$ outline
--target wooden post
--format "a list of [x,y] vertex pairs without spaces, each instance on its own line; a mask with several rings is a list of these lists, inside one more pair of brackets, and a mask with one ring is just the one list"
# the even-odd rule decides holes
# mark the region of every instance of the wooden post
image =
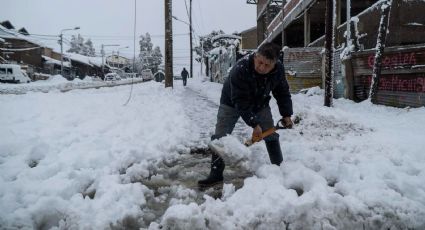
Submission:
[[288,1],[284,0],[282,2],[282,10],[281,8],[282,14],[282,20],[281,24],[282,28],[282,50],[283,48],[284,46],[285,48],[285,35],[284,28],[285,30],[284,25],[285,13],[284,8],[286,4],[286,2]]
[[188,77],[192,78],[193,76],[193,45],[192,40],[193,36],[192,31],[193,31],[192,22],[192,0],[190,0],[190,20],[189,18],[190,22],[190,76]]
[[326,0],[326,8],[325,31],[325,90],[324,105],[328,107],[332,107],[333,91],[333,78],[332,74],[333,58],[333,42],[334,38],[333,27],[334,6],[333,1],[335,0]]
[[304,46],[307,47],[310,43],[310,30],[311,24],[310,19],[309,10],[305,10],[304,13]]
[[381,74],[382,61],[382,57],[383,57],[386,40],[389,21],[389,17],[392,1],[393,0],[389,0],[382,4],[381,11],[381,17],[378,34],[374,61],[372,79],[370,89],[369,97],[372,103],[376,103],[377,99],[376,94],[378,86],[380,74]]
[[172,0],[164,0],[165,6],[165,87],[173,87],[173,47],[172,26]]

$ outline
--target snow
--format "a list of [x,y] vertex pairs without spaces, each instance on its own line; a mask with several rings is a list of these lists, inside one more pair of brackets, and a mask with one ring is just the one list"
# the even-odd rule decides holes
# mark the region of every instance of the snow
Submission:
[[85,56],[80,54],[74,53],[65,53],[65,56],[69,57],[72,60],[78,61],[78,62],[86,64],[91,66],[94,65],[100,67],[102,66],[102,57],[93,57]]
[[[192,90],[211,102],[212,106],[218,106],[222,84],[208,82],[207,78],[197,76],[189,79],[187,89],[178,81],[174,81],[174,89],[164,89],[163,83],[149,82],[134,85],[132,98],[128,106],[123,106],[130,92],[130,86],[80,90],[66,92],[52,91],[48,93],[32,92],[22,95],[5,94],[0,97],[0,139],[0,228],[108,229],[129,221],[142,219],[148,229],[285,229],[350,229],[425,229],[425,159],[424,150],[425,108],[394,108],[371,104],[367,101],[358,103],[343,99],[334,100],[334,108],[323,107],[323,90],[315,88],[293,96],[295,116],[301,120],[292,130],[278,131],[284,155],[284,164],[279,167],[270,164],[264,143],[260,142],[248,148],[243,147],[242,139],[249,136],[252,129],[245,127],[246,136],[227,136],[226,143],[229,151],[243,148],[249,159],[242,164],[255,175],[246,178],[243,187],[238,189],[227,180],[221,198],[217,200],[205,194],[205,201],[200,203],[191,202],[186,198],[198,193],[194,188],[172,187],[176,194],[161,219],[150,219],[149,198],[155,195],[151,188],[140,182],[142,178],[151,176],[155,163],[180,157],[196,144],[202,132],[214,130],[214,123],[209,123],[216,115],[209,112],[212,108],[199,107],[190,103],[187,92]],[[275,121],[280,118],[276,103],[272,99],[271,106]],[[196,128],[197,121],[209,126],[208,130]],[[165,197],[157,196],[158,202],[164,201]],[[189,113],[198,120],[193,121]]]
[[240,40],[242,39],[241,36],[239,36],[231,34],[219,34],[217,35],[211,38],[213,39],[211,39],[214,43],[216,40],[223,39],[233,39]]
[[[51,64],[49,63],[54,64],[61,65],[61,61],[59,60],[54,59],[50,57],[42,55],[42,57],[46,62],[47,64]],[[69,62],[65,61],[63,62],[63,66],[67,67],[71,67],[71,64]]]
[[410,22],[412,23],[408,23],[405,25],[412,26],[424,26],[424,24],[415,22]]
[[107,87],[134,83],[138,83],[143,81],[143,79],[139,78],[132,79],[128,78],[117,81],[103,81],[98,78],[90,76],[86,76],[83,80],[76,78],[74,80],[70,81],[60,75],[52,75],[42,74],[50,77],[46,80],[40,80],[33,82],[21,84],[16,84],[0,83],[0,94],[24,94],[30,92],[43,92],[45,93],[53,91],[60,91],[64,92],[75,89],[81,89],[101,87]]
[[4,38],[8,38],[24,40],[32,43],[41,47],[47,47],[45,44],[38,39],[33,36],[29,35],[25,35],[21,34],[17,31],[13,29],[8,29],[0,25],[0,31],[4,31],[3,35],[0,35]]

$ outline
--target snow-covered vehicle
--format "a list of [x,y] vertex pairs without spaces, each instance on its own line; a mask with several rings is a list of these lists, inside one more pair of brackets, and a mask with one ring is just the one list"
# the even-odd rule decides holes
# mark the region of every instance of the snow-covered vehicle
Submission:
[[121,80],[121,77],[116,73],[109,73],[105,75],[104,80],[105,81],[112,81]]
[[175,80],[182,80],[182,76],[180,75],[174,75],[173,78]]
[[160,82],[161,82],[165,79],[165,75],[163,71],[161,70],[160,70],[154,74],[155,81]]
[[152,71],[149,69],[145,69],[141,71],[141,76],[144,81],[152,80],[154,77]]
[[31,80],[26,73],[22,70],[20,66],[15,64],[0,64],[0,82],[13,83],[27,83],[31,82]]

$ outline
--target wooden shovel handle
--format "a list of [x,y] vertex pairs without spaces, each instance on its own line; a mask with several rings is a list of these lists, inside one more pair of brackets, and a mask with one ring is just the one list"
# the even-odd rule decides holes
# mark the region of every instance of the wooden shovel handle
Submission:
[[269,136],[274,133],[277,129],[274,127],[271,128],[267,130],[262,133],[262,138],[268,137]]
[[[276,127],[273,127],[267,130],[262,133],[262,138],[268,137],[269,136],[275,132],[277,130]],[[261,139],[257,139],[251,138],[251,140],[249,140],[246,142],[245,143],[246,146],[249,146],[259,141],[261,141]]]
[[[275,132],[276,130],[281,129],[286,129],[285,124],[284,126],[283,120],[279,120],[275,126],[263,132],[262,133],[262,137],[263,139],[269,136]],[[257,142],[261,141],[261,139],[257,139],[251,138],[252,139],[248,140],[245,142],[245,146],[249,146]]]

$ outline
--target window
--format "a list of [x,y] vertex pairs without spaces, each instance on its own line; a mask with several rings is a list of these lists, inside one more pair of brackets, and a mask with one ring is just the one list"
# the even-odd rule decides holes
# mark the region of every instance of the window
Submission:
[[0,74],[6,74],[6,69],[4,68],[0,68]]
[[13,73],[12,68],[7,68],[7,74],[12,74]]

